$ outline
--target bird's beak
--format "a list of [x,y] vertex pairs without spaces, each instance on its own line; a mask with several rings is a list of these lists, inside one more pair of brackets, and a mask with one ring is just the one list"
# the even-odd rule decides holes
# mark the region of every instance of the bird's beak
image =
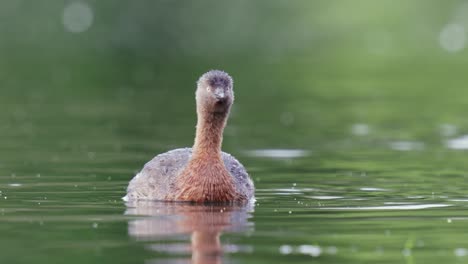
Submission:
[[216,98],[219,101],[223,101],[226,97],[226,93],[225,95],[224,89],[220,88],[216,88],[214,92],[214,94]]

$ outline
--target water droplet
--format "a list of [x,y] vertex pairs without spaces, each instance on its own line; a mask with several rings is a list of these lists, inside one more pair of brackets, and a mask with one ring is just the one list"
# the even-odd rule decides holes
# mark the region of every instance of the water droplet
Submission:
[[288,245],[282,245],[281,247],[280,245],[279,251],[281,254],[286,255],[291,254],[293,250],[292,246]]
[[399,151],[405,151],[422,150],[425,148],[425,144],[423,142],[411,141],[395,141],[389,143],[391,149]]
[[463,150],[468,149],[468,135],[465,135],[460,137],[452,139],[446,141],[446,146],[451,149],[459,150]]
[[457,248],[454,250],[454,254],[458,257],[464,257],[468,255],[468,250],[465,248]]
[[351,132],[353,135],[360,136],[365,136],[369,134],[370,130],[369,126],[366,124],[353,124],[351,128]]
[[303,253],[301,254],[309,255],[315,257],[321,256],[322,250],[319,246],[307,245],[300,245],[298,248],[298,252]]

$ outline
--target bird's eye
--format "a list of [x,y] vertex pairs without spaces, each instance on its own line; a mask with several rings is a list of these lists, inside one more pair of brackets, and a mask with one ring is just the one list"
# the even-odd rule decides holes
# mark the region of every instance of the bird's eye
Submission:
[[211,90],[209,86],[206,88],[207,92],[211,92]]

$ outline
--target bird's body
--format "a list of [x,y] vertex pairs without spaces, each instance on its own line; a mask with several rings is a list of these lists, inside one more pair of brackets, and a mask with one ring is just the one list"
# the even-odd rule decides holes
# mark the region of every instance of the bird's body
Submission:
[[[166,197],[172,197],[176,192],[176,188],[175,183],[177,178],[189,162],[192,155],[192,148],[178,148],[158,155],[148,162],[143,168],[130,182],[127,191],[126,199],[133,200],[166,200]],[[234,183],[237,192],[243,194],[248,198],[252,197],[254,193],[253,183],[242,164],[236,159],[228,153],[222,152],[222,157],[224,165],[230,174]]]
[[232,103],[234,99],[232,79],[227,73],[215,70],[204,74],[199,79],[196,92],[197,112],[198,117],[195,141],[193,148],[185,148],[172,150],[157,156],[147,163],[141,171],[131,180],[127,189],[126,200],[156,200],[202,202],[246,202],[254,196],[254,188],[253,183],[243,166],[232,156],[221,151],[223,131],[227,121]]

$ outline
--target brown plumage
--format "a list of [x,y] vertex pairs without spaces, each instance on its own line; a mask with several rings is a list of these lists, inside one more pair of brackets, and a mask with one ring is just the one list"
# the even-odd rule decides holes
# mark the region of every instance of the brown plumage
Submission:
[[129,184],[126,199],[148,199],[176,201],[209,202],[225,202],[246,201],[253,196],[253,183],[243,167],[235,158],[221,151],[222,137],[234,98],[233,89],[233,83],[231,77],[225,72],[215,70],[202,75],[197,84],[196,98],[197,104],[197,122],[195,142],[192,149],[179,149],[159,155],[147,164],[143,169]]

